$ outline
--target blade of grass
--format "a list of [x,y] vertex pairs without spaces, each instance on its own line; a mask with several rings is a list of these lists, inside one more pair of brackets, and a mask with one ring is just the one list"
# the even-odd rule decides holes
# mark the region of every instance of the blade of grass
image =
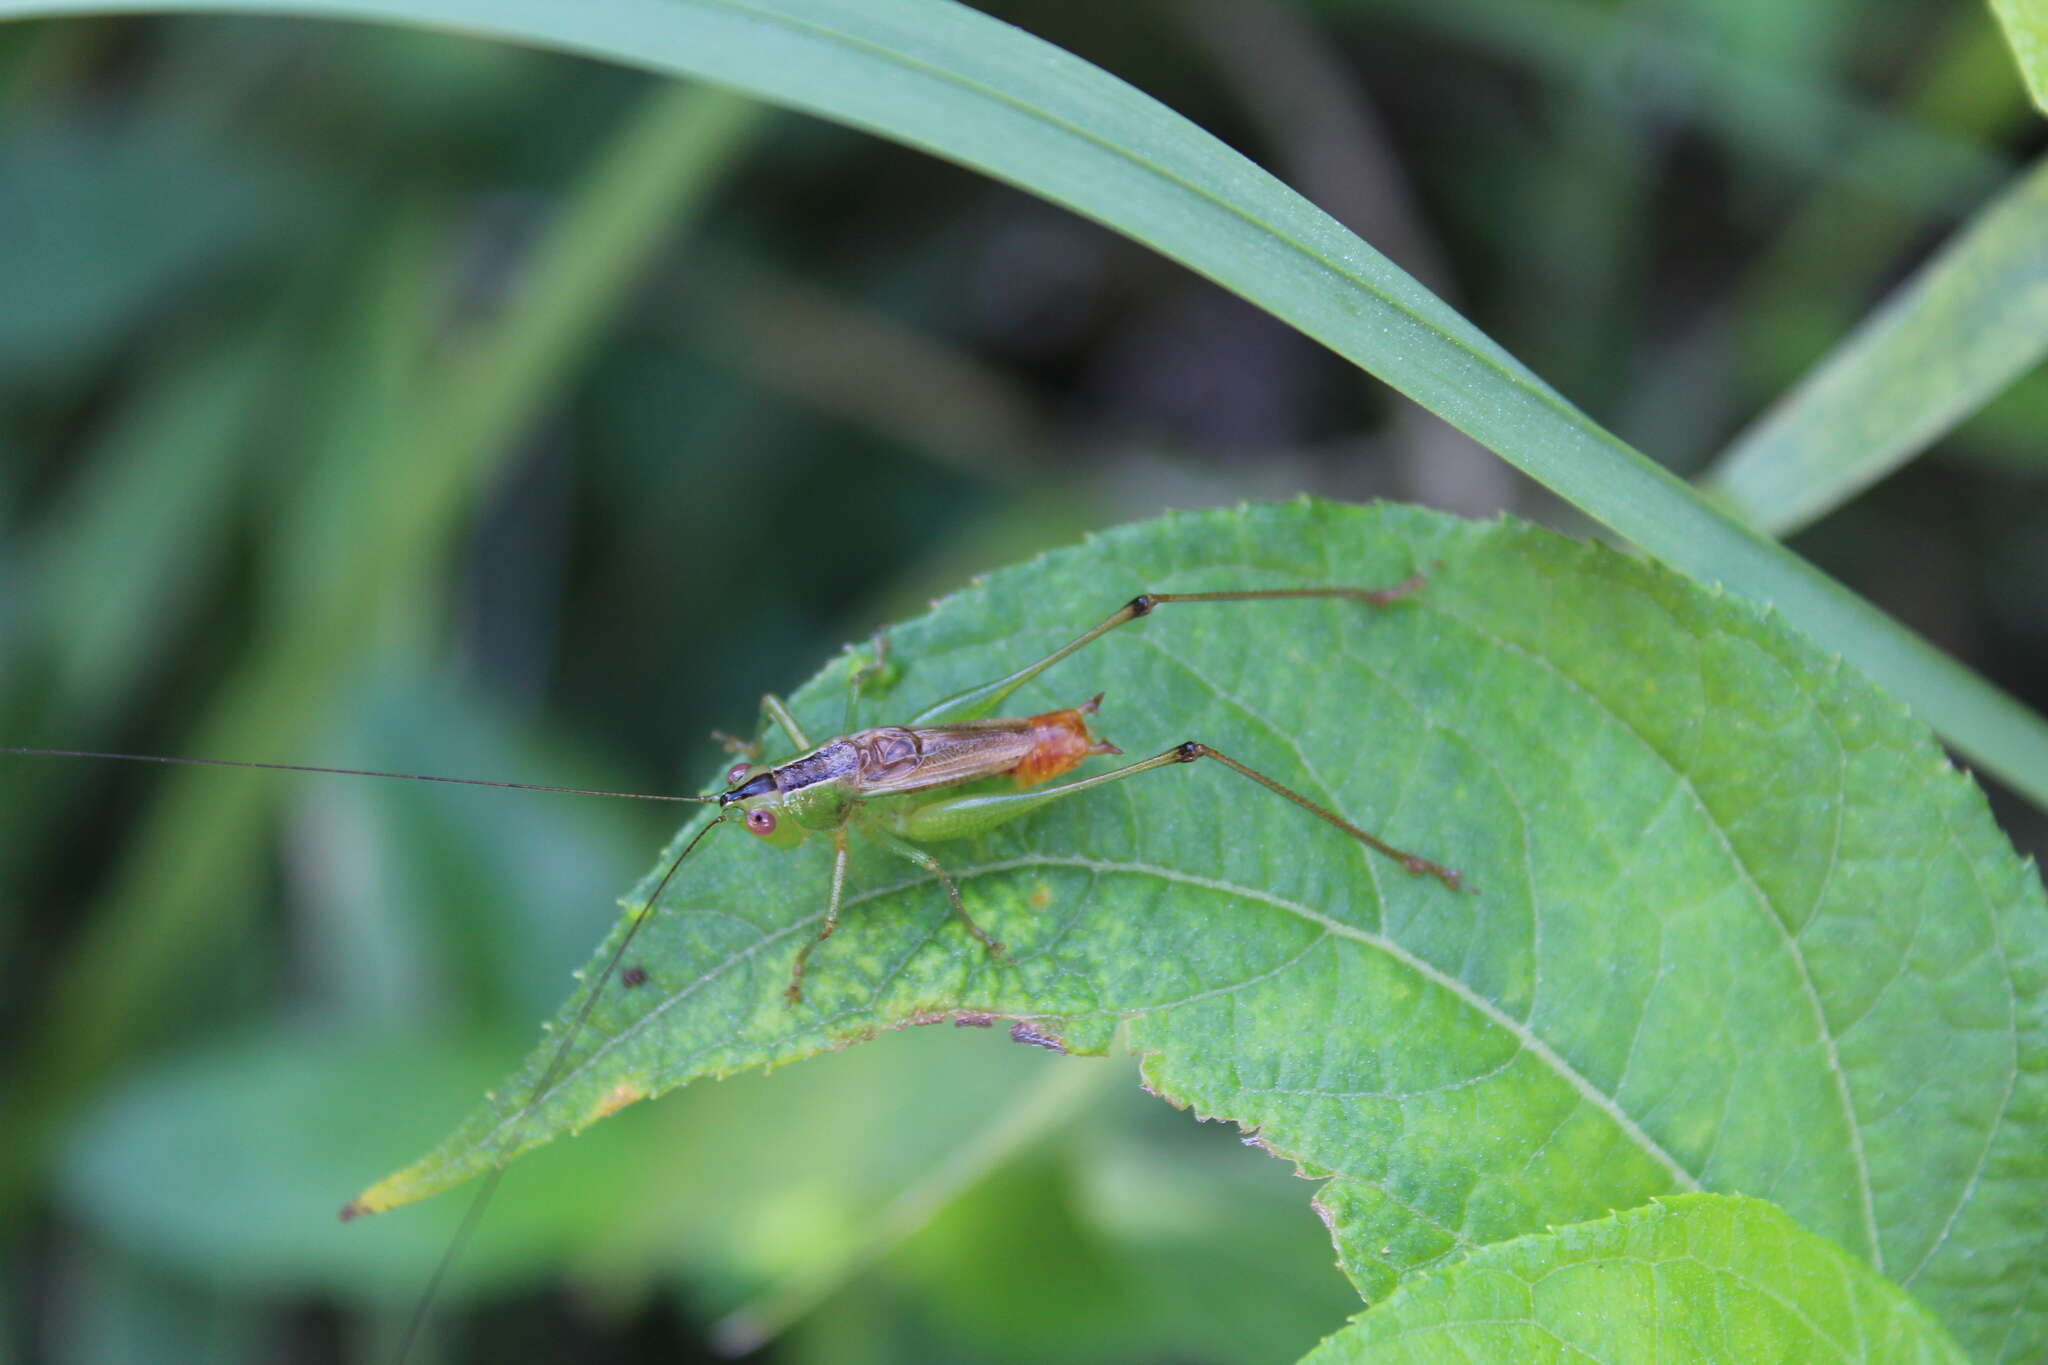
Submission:
[[2044,113],[2048,113],[2048,9],[2037,0],[1991,0],[1992,9],[1997,16],[2012,50],[2014,60],[2035,103]]
[[1779,536],[1809,523],[1914,456],[2048,354],[2048,159],[2042,160],[1982,213],[1761,419],[1735,439],[1702,481],[1758,527]]
[[676,292],[675,324],[699,350],[757,385],[897,443],[937,466],[1019,490],[1036,489],[1055,440],[1052,424],[1025,385],[959,347],[733,250],[705,250],[687,284]]
[[[1644,550],[1693,577],[1768,604],[1902,698],[1962,753],[2048,807],[2048,723],[1768,537],[1740,523],[1593,421],[1445,304],[1311,204],[1210,135],[1114,77],[1015,28],[942,0],[617,0],[602,6],[439,0],[215,0],[207,9],[412,23],[519,41],[705,80],[895,139],[1012,183],[1133,237],[1270,311],[1445,418]],[[0,0],[0,17],[190,8],[174,0]]]
[[[1895,150],[1883,138],[1868,138],[1844,150],[1846,160],[1861,169],[1813,181],[1794,210],[1714,309],[1732,361],[1751,393],[1774,394],[1788,387],[1858,322],[1878,292],[1888,287],[1913,244],[1953,232],[1972,205],[1960,197],[1928,211],[1859,189],[1895,162]],[[1899,114],[1985,146],[2007,142],[2033,117],[2022,90],[2000,78],[2008,59],[1995,24],[1979,11],[1958,8],[1891,85]],[[1733,431],[1745,412],[1727,409],[1683,429],[1687,469],[1701,470],[1717,451],[1706,443],[1716,431]],[[2008,183],[2019,168],[1997,177]]]
[[[535,255],[520,294],[449,380],[419,386],[403,496],[383,498],[384,525],[364,528],[364,542],[378,548],[256,647],[190,743],[191,754],[257,758],[296,752],[294,740],[316,725],[336,679],[392,602],[425,577],[508,451],[509,440],[556,391],[647,261],[747,145],[762,113],[756,106],[701,88],[669,87],[652,92],[568,202]],[[0,1208],[16,1202],[70,1105],[127,1052],[141,1045],[193,954],[249,907],[212,895],[212,868],[247,862],[267,808],[262,775],[230,772],[200,783],[188,773],[169,779],[53,989],[46,1015],[30,1036],[43,1040],[11,1113],[21,1116],[0,1166]]]

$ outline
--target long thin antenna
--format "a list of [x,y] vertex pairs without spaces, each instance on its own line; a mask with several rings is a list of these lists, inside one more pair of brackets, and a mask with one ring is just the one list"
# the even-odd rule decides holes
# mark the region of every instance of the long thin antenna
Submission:
[[[572,1048],[604,990],[639,931],[652,918],[658,898],[699,843],[730,816],[721,814],[693,836],[667,868],[591,987],[562,1040],[522,1109],[516,1116],[505,1147],[515,1150],[534,1111],[563,1071]],[[393,1364],[404,1365],[429,1313],[445,1277],[476,1228],[502,1180],[506,1167],[502,1162],[494,1166],[479,1187],[457,1231],[431,1275],[415,1307]],[[362,1212],[353,1202],[342,1209],[341,1216],[345,1222]]]
[[716,797],[637,793],[408,773],[251,761],[162,756],[75,750],[16,747],[0,747],[0,754],[22,756],[89,758],[179,765],[229,767],[372,777],[466,785],[475,785],[519,790],[683,803],[711,803]]

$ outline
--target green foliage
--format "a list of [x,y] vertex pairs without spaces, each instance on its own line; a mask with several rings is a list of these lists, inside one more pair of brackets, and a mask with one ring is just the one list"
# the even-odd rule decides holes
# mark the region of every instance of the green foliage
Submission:
[[[1785,556],[1745,542],[1602,429],[1680,472],[1820,362],[1743,469],[1758,525],[1820,514],[1964,413],[2038,347],[2026,324],[2027,186],[1988,208],[2040,125],[1984,7],[1693,0],[1225,0],[1085,7],[897,0],[227,0],[251,12],[0,23],[0,742],[260,758],[655,791],[689,786],[715,766],[705,730],[746,726],[755,694],[976,572],[1164,508],[1305,489],[1558,517],[1514,472],[1361,376],[1335,352],[1092,224],[961,172],[951,158],[1076,209],[1217,279],[1412,391],[1702,580],[1769,601],[2041,795],[2039,724]],[[397,1162],[457,1120],[610,914],[604,894],[660,837],[660,807],[332,779],[0,760],[0,980],[24,1045],[0,1092],[11,1265],[48,1292],[0,1331],[38,1361],[208,1361],[274,1356],[284,1320],[306,1347],[385,1359],[462,1210],[459,1199],[344,1228],[334,1202],[368,1172]],[[1292,1359],[1358,1305],[1286,1162],[1262,1161],[1128,1085],[1125,1064],[1076,1063],[1004,1042],[999,1029],[896,1032],[825,1063],[693,1087],[525,1158],[442,1292],[422,1352],[501,1361],[538,1341],[769,1336],[782,1365]],[[1780,963],[1698,1027],[1704,1061],[1674,1080],[1669,1017],[1712,973],[1690,960],[1646,985],[1644,929],[1696,948],[1727,898],[1640,904],[1668,868],[1593,899],[1604,862],[1549,872],[1552,902],[1513,907],[1505,947],[1485,939],[1494,877],[1455,903],[1447,947],[1421,908],[1377,931],[1450,984],[1385,972],[1425,1024],[1442,996],[1475,1002],[1452,1020],[1447,1066],[1522,1020],[1701,1183],[1775,1198],[1895,1280],[1912,1275],[1916,1214],[1973,1171],[1983,1176],[1910,1291],[2008,1355],[2039,1354],[2024,1287],[1996,1268],[2039,1258],[2038,1096],[2018,1082],[2002,1119],[1984,1116],[1999,1001],[2015,1066],[2038,1066],[2036,911],[2010,947],[2013,985],[1973,977],[1966,893],[1915,849],[1840,897],[1939,903],[1903,945],[1896,911],[1798,922],[1823,963],[1903,964],[1865,1011],[1853,969],[1815,977],[1861,1126],[1827,1137],[1811,1054],[1762,1042],[1732,1087],[1717,1028],[1781,1033]],[[1549,1093],[1514,1070],[1463,1089],[1398,1088],[1440,1061],[1378,1013],[1323,1043],[1332,1075],[1377,1057],[1341,1100],[1244,1014],[1187,1002],[1127,1022],[1155,1047],[1154,1085],[1241,1117],[1327,1178],[1323,1202],[1358,1282],[1417,1292],[1498,1226],[1601,1213],[1628,1164],[1505,1175]],[[2038,704],[2048,374],[2021,381],[1798,548]],[[989,868],[999,847],[1075,858],[1109,813],[1221,886],[1045,866],[1093,970],[1115,947],[1241,952],[1247,964],[1285,940],[1260,847],[1309,850],[1330,833],[1208,767],[1170,770],[965,845],[977,907],[1038,925],[1037,882]],[[929,885],[868,855],[855,878],[867,897],[821,961],[856,989],[864,946],[918,924],[963,989],[1042,989],[984,973]],[[1094,617],[1150,562],[1031,599],[946,609],[987,634],[959,641],[958,673],[1010,663]],[[1033,699],[1068,701],[1152,651],[1193,662],[1252,618],[1166,615],[1060,669]],[[1331,772],[1401,714],[1361,720],[1312,752],[1220,715],[1214,740],[1345,792],[1351,814],[1381,819],[1366,779]],[[1249,640],[1292,666],[1245,665],[1255,707],[1346,683],[1292,657],[1366,625],[1277,610]],[[815,849],[738,875],[716,836],[700,872],[764,895],[794,934],[819,878]],[[1757,753],[1743,801],[1774,814],[1832,761],[1796,725]],[[1625,825],[1652,790],[1589,788],[1575,751],[1544,789],[1597,833],[1612,799]],[[1112,734],[1128,744],[1182,738],[1178,713],[1127,685],[1111,691]],[[771,101],[937,151],[935,157],[622,67],[752,84]],[[1726,1123],[1737,1168],[1686,1144],[1719,1084],[1750,1107]],[[1786,1098],[1796,1160],[1756,1176],[1759,1112]],[[1424,851],[1500,816],[1398,807]],[[1201,840],[1246,818],[1287,841],[1215,853],[1251,866],[1200,869]],[[1839,1216],[1837,1164],[1859,1149],[1878,1236]],[[1904,844],[1947,786],[1915,768],[1898,782]],[[557,45],[596,62],[409,28],[422,20]],[[0,0],[0,17],[101,13],[105,0]],[[1515,719],[1506,753],[1543,693],[1473,683]],[[1332,932],[1287,982],[1374,946]],[[1949,241],[1897,306],[1856,322],[1918,259]],[[872,719],[929,701],[925,670],[869,710]],[[1653,1076],[1602,1051],[1610,1036],[1646,1038]],[[1154,695],[1218,712],[1162,667]],[[2040,816],[2004,807],[2015,840],[2039,848]],[[1429,282],[1463,319],[1389,269],[1373,247]],[[1613,1118],[1566,1117],[1560,1151]]]
[[1491,1246],[1449,1269],[1417,1280],[1306,1358],[1303,1365],[1384,1365],[1493,1360],[1532,1362],[1582,1360],[1686,1362],[1843,1360],[1885,1365],[1966,1360],[1936,1322],[1896,1287],[1829,1242],[1802,1230],[1767,1202],[1694,1194],[1660,1201],[1620,1214]]
[[[1135,1087],[1129,1064],[1074,1066],[986,1031],[945,1028],[899,1032],[804,1071],[694,1087],[522,1161],[512,1187],[449,1273],[438,1315],[531,1281],[535,1265],[566,1259],[586,1295],[625,1306],[680,1282],[696,1314],[729,1314],[726,1340],[787,1333],[790,1317],[811,1312],[836,1339],[882,1304],[900,1316],[906,1299],[944,1320],[927,1331],[926,1354],[956,1361],[1122,1360],[1176,1341],[1194,1358],[1251,1364],[1295,1357],[1357,1303],[1329,1260],[1327,1236],[1302,1207],[1303,1184],[1217,1133],[1198,1132]],[[385,1219],[337,1223],[334,1192],[359,1173],[366,1154],[399,1154],[432,1138],[488,1063],[477,1041],[424,1043],[416,1033],[347,1032],[305,1023],[197,1049],[118,1088],[92,1113],[64,1158],[59,1188],[121,1255],[242,1296],[310,1288],[328,1298],[366,1298],[406,1313],[466,1211],[455,1198]],[[1046,1314],[1037,1290],[1063,1293],[1061,1314]],[[889,1316],[864,1328],[886,1342]],[[901,1340],[882,1359],[917,1355]]]
[[[2048,805],[2048,724],[1805,561],[1745,527],[1577,409],[1530,369],[1334,219],[1218,140],[1113,76],[1027,34],[946,0],[624,0],[600,9],[534,1],[481,7],[472,0],[236,0],[232,9],[412,21],[607,58],[659,73],[688,76],[892,138],[1007,181],[1123,232],[1249,300],[1393,386],[1669,565],[1772,607],[1898,694],[1972,759]],[[106,0],[0,0],[0,18],[96,12]],[[179,10],[189,0],[143,0],[134,8]]]
[[[1121,1021],[1161,1096],[1254,1130],[1264,1146],[1331,1180],[1319,1195],[1346,1269],[1368,1298],[1472,1249],[1666,1193],[1711,1189],[1760,1194],[1918,1293],[1966,1343],[2040,1345],[2047,1308],[2028,1276],[2043,1252],[2047,928],[2039,879],[2011,853],[1975,790],[1896,704],[1770,618],[1657,569],[1513,523],[1480,526],[1410,509],[1299,503],[1138,524],[1003,573],[891,632],[902,680],[885,705],[911,709],[1042,654],[1138,588],[1172,591],[1430,579],[1414,599],[1375,611],[1331,603],[1179,606],[1109,638],[1035,682],[1018,709],[1047,709],[1105,689],[1104,732],[1135,754],[1197,737],[1276,775],[1389,839],[1459,868],[1471,894],[1408,877],[1292,808],[1203,765],[1153,774],[937,852],[1017,965],[993,964],[950,923],[936,885],[875,856],[856,858],[845,926],[816,953],[803,1006],[782,1000],[790,959],[823,913],[827,860],[716,831],[661,898],[628,955],[647,983],[603,994],[554,1085],[533,1097],[557,1050],[552,1038],[436,1151],[363,1196],[373,1210],[420,1198],[683,1081],[790,1061],[953,1012],[1014,1017],[1079,1053],[1103,1051]],[[806,728],[831,733],[845,692],[844,660],[792,698]]]
[[[0,294],[9,304],[0,314],[0,369],[58,370],[91,352],[110,350],[167,300],[282,234],[291,184],[272,168],[235,164],[188,129],[173,125],[150,128],[140,136],[114,135],[106,129],[46,129],[0,139],[0,185],[6,185],[12,209],[0,217]],[[139,201],[151,206],[146,217],[129,211]]]
[[[325,432],[337,449],[316,466],[294,509],[319,531],[285,539],[281,573],[302,595],[303,609],[242,666],[196,742],[201,753],[286,752],[314,727],[351,646],[374,631],[424,565],[435,561],[487,485],[550,379],[576,362],[657,241],[744,144],[758,111],[714,91],[674,87],[655,93],[541,244],[519,303],[452,357],[429,355],[435,310],[443,303],[424,246],[422,224],[406,220],[375,289],[347,321],[348,344],[328,398],[339,412]],[[152,994],[203,927],[234,915],[244,902],[217,894],[217,869],[245,860],[262,827],[264,781],[246,771],[208,785],[205,799],[165,799],[154,824],[138,838],[71,983],[57,993],[42,1052],[28,1082],[39,1106],[58,1107],[64,1091],[103,1069],[135,1042]],[[182,410],[200,400],[246,414],[251,378],[227,373],[240,387],[173,395],[179,431],[193,422]],[[120,520],[130,492],[107,479],[80,520],[101,528]],[[236,453],[226,441],[205,461],[189,461],[181,487],[202,504],[209,489],[196,473]],[[156,548],[154,540],[138,545],[136,518],[114,529],[131,554]],[[87,590],[98,596],[108,556],[82,565]],[[166,543],[156,564],[175,569],[183,541]],[[380,549],[351,572],[350,559],[367,542]],[[165,578],[138,574],[125,581],[163,590]],[[255,362],[234,352],[222,364]],[[118,629],[116,612],[100,618]]]

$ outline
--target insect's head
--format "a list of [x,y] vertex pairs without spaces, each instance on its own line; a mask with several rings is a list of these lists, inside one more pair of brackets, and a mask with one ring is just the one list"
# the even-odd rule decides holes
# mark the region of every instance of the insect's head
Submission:
[[775,781],[773,769],[763,768],[756,771],[750,764],[740,763],[733,766],[727,773],[729,788],[716,799],[723,811],[738,806],[742,813],[740,823],[749,833],[777,847],[793,847],[803,841],[809,831],[784,809],[784,795]]

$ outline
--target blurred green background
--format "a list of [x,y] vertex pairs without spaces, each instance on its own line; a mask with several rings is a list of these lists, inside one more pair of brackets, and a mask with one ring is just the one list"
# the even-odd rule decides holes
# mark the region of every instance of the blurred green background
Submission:
[[[197,18],[0,26],[0,743],[345,765],[649,791],[700,790],[723,764],[709,730],[752,731],[755,698],[979,571],[1159,509],[1309,492],[1577,522],[1503,464],[1247,305],[1061,210],[875,139],[585,62],[413,32]],[[385,1360],[464,1198],[340,1227],[341,1200],[425,1147],[519,1056],[671,823],[661,807],[558,796],[79,761],[0,759],[0,915],[2,1361]],[[986,7],[1106,67],[1233,142],[1382,248],[1626,440],[1692,473],[2045,143],[1989,17],[1972,5],[1806,0],[1019,3]],[[1291,1360],[1356,1306],[1293,1171],[1140,1094],[1130,1061],[1067,1061],[977,1029],[921,1029],[788,1071],[687,1089],[519,1164],[446,1288],[418,1360],[691,1360],[758,1337],[777,1362]],[[2048,380],[2033,374],[1903,472],[1801,536],[1795,546],[2037,707],[2048,704]],[[2023,851],[2048,847],[2039,814],[1993,794]],[[1144,584],[1103,583],[1104,609]]]

